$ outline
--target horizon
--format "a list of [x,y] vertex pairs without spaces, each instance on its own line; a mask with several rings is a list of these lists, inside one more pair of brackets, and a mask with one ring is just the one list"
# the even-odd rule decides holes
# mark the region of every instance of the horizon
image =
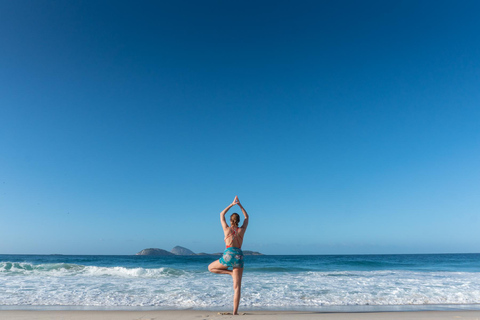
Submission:
[[[239,3],[219,1],[154,2],[108,1],[97,2],[0,1],[2,49],[0,59],[0,252],[60,252],[64,254],[122,255],[152,247],[172,247],[179,241],[195,252],[221,252],[224,246],[219,214],[237,195],[251,217],[243,247],[269,255],[417,254],[479,252],[480,195],[480,38],[479,1],[407,1],[388,3],[379,0],[330,2],[247,1]],[[243,224],[241,211],[236,206],[227,213],[239,212]]]
[[[394,255],[476,255],[480,254],[480,252],[460,252],[450,253],[446,252],[442,253],[381,253],[369,254],[365,253],[339,254],[267,254],[260,252],[258,252],[262,255],[250,255],[253,256],[371,256]],[[136,254],[73,254],[51,253],[43,253],[39,254],[35,253],[22,253],[8,254],[0,253],[0,255],[24,256],[35,255],[41,256],[45,255],[46,256],[52,255],[57,256],[137,256]],[[192,255],[197,256],[217,256],[223,252],[207,253],[209,252],[199,252]],[[193,256],[191,255],[184,255],[175,254],[166,256],[157,255],[137,255],[139,256],[156,257],[188,256]],[[165,249],[159,248],[146,248],[141,250],[152,249],[161,249],[171,253],[172,252]],[[244,251],[257,252],[253,250],[242,250]]]

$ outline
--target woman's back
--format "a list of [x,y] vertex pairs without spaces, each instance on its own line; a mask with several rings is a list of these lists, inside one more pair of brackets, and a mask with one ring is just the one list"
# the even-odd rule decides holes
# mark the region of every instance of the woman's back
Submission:
[[245,228],[241,227],[232,226],[225,230],[224,229],[225,236],[224,240],[227,248],[232,247],[241,248],[241,247],[243,243],[243,239],[245,232]]

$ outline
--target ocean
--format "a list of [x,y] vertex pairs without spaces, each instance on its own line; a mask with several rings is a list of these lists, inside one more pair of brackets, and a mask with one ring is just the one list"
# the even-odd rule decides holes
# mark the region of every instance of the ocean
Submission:
[[[427,254],[421,255],[320,255],[246,256],[240,308],[244,310],[314,310],[319,311],[423,309],[433,306],[437,308],[479,308],[480,300],[480,254]],[[219,258],[214,256],[159,256],[37,255],[0,255],[0,309],[119,309],[177,309],[230,310],[232,306],[233,291],[231,276],[208,273],[207,264]]]

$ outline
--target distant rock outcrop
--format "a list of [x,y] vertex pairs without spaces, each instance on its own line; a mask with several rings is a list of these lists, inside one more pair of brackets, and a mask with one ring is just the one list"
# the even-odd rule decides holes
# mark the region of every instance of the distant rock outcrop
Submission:
[[192,251],[186,248],[180,246],[176,246],[171,250],[171,254],[172,253],[176,255],[194,255],[196,254]]
[[144,249],[136,254],[137,255],[141,255],[158,256],[170,256],[174,255],[174,254],[165,250],[157,248],[147,248],[149,249]]

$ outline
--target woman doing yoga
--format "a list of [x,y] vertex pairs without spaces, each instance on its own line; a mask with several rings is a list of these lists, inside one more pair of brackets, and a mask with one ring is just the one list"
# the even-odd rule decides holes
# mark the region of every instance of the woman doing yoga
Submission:
[[[241,249],[245,232],[248,225],[249,217],[247,213],[239,201],[237,195],[232,203],[220,213],[220,219],[223,230],[224,231],[226,248],[221,258],[211,263],[207,269],[211,272],[221,274],[228,274],[232,276],[233,280],[234,293],[233,306],[233,314],[237,316],[241,292],[241,283],[243,272],[244,262],[243,257],[243,253]],[[239,228],[240,218],[237,213],[233,213],[230,218],[230,226],[226,223],[225,216],[228,210],[235,205],[239,205],[244,217],[243,225]],[[227,269],[232,267],[232,270]]]

